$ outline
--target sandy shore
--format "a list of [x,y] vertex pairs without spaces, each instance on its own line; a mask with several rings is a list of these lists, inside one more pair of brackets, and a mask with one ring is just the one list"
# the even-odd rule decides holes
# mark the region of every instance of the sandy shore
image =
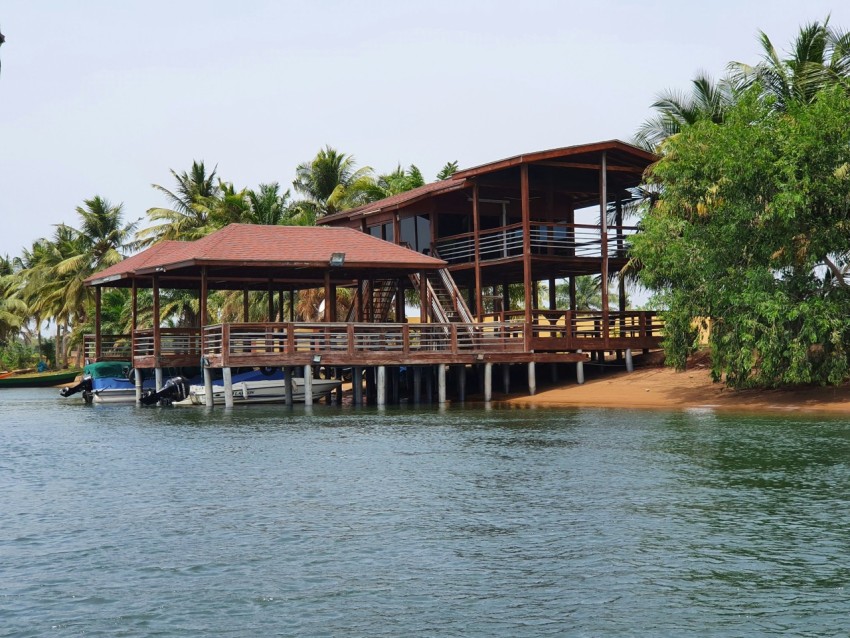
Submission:
[[687,371],[679,372],[660,366],[650,366],[636,369],[633,373],[617,372],[578,385],[574,383],[550,389],[544,388],[534,396],[514,396],[501,403],[519,406],[564,406],[661,409],[707,408],[736,411],[766,410],[812,412],[850,413],[850,386],[801,388],[792,390],[742,391],[730,390],[722,384],[712,382],[706,365],[697,365]]

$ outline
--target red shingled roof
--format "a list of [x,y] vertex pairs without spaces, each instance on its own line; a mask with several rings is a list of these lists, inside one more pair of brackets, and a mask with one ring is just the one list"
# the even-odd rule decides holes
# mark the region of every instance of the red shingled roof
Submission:
[[350,228],[286,226],[267,226],[244,224],[231,224],[201,239],[190,242],[169,241],[156,244],[145,251],[88,278],[85,283],[98,284],[136,274],[149,274],[164,270],[172,271],[182,268],[204,265],[225,265],[233,267],[298,267],[327,268],[332,253],[344,252],[346,269],[359,268],[381,269],[432,270],[445,266],[446,262],[391,243]]

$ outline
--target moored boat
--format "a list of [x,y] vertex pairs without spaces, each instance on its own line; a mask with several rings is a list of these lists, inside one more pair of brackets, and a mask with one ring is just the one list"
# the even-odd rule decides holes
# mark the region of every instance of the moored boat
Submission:
[[[259,370],[254,370],[233,376],[232,383],[234,405],[256,403],[278,403],[286,401],[286,379],[282,371],[278,369],[270,374]],[[188,397],[172,404],[179,406],[206,405],[206,390],[204,385],[193,384],[189,386]],[[311,397],[316,400],[339,388],[342,381],[313,378]],[[304,403],[306,396],[304,378],[296,378],[291,379],[293,402]],[[225,392],[222,380],[213,381],[213,405],[221,405],[225,404]]]
[[20,388],[51,387],[70,383],[74,381],[80,373],[79,369],[71,370],[46,372],[25,374],[13,374],[0,378],[0,389],[5,388]]
[[[89,364],[84,367],[82,378],[78,384],[63,389],[60,393],[64,398],[82,392],[82,397],[86,403],[105,403],[110,404],[135,403],[136,397],[135,380],[130,378],[130,373],[132,366],[129,361],[106,361]],[[153,391],[155,384],[154,379],[143,379],[143,391]]]

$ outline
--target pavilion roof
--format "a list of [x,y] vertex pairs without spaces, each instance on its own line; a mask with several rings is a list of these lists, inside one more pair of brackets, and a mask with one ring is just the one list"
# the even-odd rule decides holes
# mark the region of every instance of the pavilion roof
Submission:
[[446,262],[391,243],[350,228],[293,226],[268,226],[245,224],[231,224],[198,240],[189,242],[165,241],[89,277],[85,283],[89,285],[101,285],[156,274],[187,278],[199,278],[201,266],[211,268],[218,280],[282,280],[296,277],[300,280],[320,280],[328,269],[332,253],[344,253],[344,266],[331,268],[336,278],[361,276],[365,272],[377,277],[384,273],[412,272],[438,269],[445,266]]
[[606,152],[606,161],[609,171],[625,177],[636,186],[640,182],[643,171],[651,164],[658,160],[657,156],[636,146],[617,140],[610,140],[595,143],[563,147],[518,155],[458,171],[447,179],[435,182],[374,202],[326,216],[318,220],[319,224],[330,224],[342,220],[353,220],[390,210],[399,209],[424,199],[471,187],[477,177],[521,165],[538,163],[552,167],[579,171],[598,170],[602,152]]

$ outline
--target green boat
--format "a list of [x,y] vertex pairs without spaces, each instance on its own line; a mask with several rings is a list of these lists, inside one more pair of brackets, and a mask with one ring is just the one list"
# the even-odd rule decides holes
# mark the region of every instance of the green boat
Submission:
[[57,371],[16,375],[0,378],[0,389],[7,388],[17,388],[50,387],[70,383],[82,372],[78,369],[73,370]]

